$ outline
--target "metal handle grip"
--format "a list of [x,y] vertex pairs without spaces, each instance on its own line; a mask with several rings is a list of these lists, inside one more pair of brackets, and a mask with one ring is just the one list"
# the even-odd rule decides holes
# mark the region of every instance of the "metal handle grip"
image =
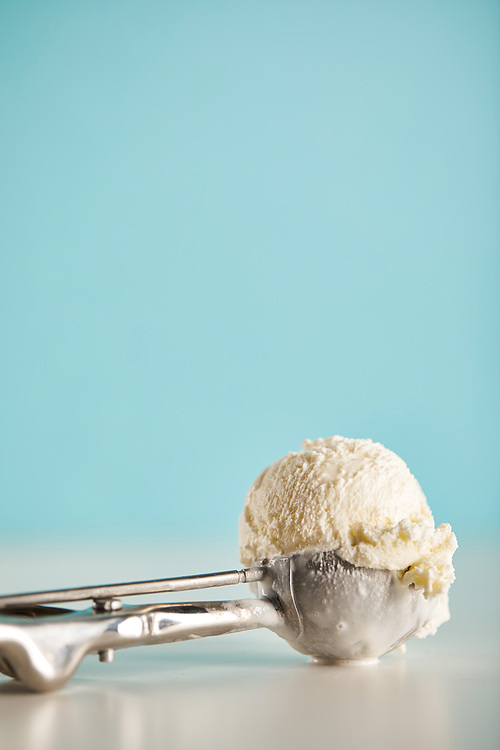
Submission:
[[37,618],[33,620],[4,616],[0,617],[0,671],[20,681],[34,691],[45,691],[58,688],[72,676],[85,655],[95,652],[108,653],[112,650],[135,646],[179,641],[264,627],[278,630],[282,623],[281,615],[269,601],[248,599],[237,601],[190,603],[182,604],[150,605],[143,607],[129,607],[117,613],[94,614],[90,611]]

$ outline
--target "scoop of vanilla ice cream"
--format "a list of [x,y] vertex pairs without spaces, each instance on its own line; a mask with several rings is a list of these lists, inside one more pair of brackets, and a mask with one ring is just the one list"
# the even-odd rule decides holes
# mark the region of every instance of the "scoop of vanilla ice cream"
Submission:
[[433,517],[421,487],[402,459],[379,443],[366,439],[352,439],[335,436],[330,438],[303,442],[301,451],[289,453],[262,472],[249,490],[239,522],[241,559],[246,566],[258,559],[293,553],[306,549],[333,550],[343,559],[357,566],[392,570],[404,582],[423,589],[426,596],[440,597],[435,617],[419,635],[435,632],[437,626],[449,618],[448,589],[454,578],[452,556],[458,544],[449,524],[442,524],[435,530]]

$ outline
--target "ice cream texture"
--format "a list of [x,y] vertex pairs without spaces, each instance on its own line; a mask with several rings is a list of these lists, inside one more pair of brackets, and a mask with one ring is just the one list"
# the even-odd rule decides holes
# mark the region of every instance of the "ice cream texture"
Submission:
[[402,583],[422,589],[426,598],[432,597],[437,599],[433,618],[416,634],[421,637],[434,633],[439,625],[449,619],[448,590],[455,577],[451,558],[458,544],[449,524],[444,523],[435,528],[433,517],[421,487],[402,459],[384,446],[368,439],[352,439],[336,436],[326,439],[306,440],[298,452],[291,452],[264,470],[249,489],[239,523],[241,560],[247,566],[259,559],[298,552],[306,549],[333,550],[339,557],[356,566],[394,571],[395,575]]

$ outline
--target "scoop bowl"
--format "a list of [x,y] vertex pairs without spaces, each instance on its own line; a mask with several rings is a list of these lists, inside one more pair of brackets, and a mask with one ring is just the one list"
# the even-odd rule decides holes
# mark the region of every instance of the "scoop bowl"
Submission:
[[258,597],[270,600],[282,611],[285,627],[275,631],[298,651],[324,663],[349,662],[364,663],[375,659],[399,647],[419,631],[432,616],[438,601],[434,598],[426,599],[422,591],[402,583],[394,571],[358,567],[343,560],[332,551],[307,550],[295,554],[273,558],[259,563],[266,571],[264,578],[256,584]]

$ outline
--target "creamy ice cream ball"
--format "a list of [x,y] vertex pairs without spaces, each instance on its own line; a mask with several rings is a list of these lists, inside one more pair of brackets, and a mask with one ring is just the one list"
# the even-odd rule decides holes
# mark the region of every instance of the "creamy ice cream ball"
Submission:
[[357,566],[395,571],[400,580],[423,590],[426,596],[441,597],[439,621],[448,619],[448,590],[455,577],[451,558],[458,544],[449,524],[442,524],[435,528],[432,514],[422,489],[402,458],[380,444],[367,439],[354,439],[335,436],[326,439],[306,440],[299,451],[289,453],[264,470],[253,483],[247,495],[239,523],[240,551],[242,562],[247,566],[259,559],[298,552],[306,549],[333,550],[343,559]]

